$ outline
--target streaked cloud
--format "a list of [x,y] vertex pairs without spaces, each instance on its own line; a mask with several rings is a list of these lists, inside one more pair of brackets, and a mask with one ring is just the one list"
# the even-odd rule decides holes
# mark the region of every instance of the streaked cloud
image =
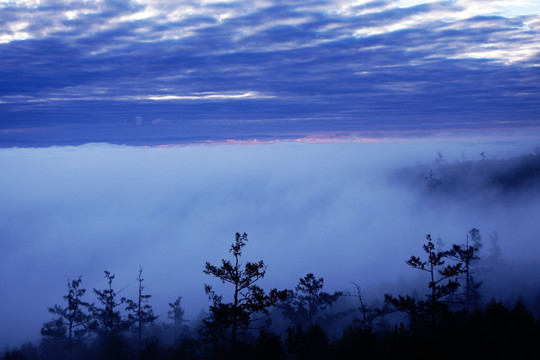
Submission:
[[246,92],[242,93],[225,93],[221,94],[211,93],[205,93],[190,95],[149,95],[145,97],[144,96],[137,98],[140,100],[153,100],[157,101],[176,100],[201,100],[224,99],[250,99],[270,98],[273,96],[267,96],[260,94],[252,92]]
[[[319,0],[286,2],[274,0],[248,1],[52,1],[0,1],[0,117],[13,119],[0,125],[4,129],[39,125],[34,112],[39,110],[41,118],[53,122],[68,115],[82,127],[95,122],[83,109],[90,101],[104,120],[117,123],[121,115],[131,119],[143,108],[155,111],[147,102],[193,101],[220,102],[222,111],[213,112],[211,116],[241,119],[256,113],[260,120],[275,119],[278,112],[281,119],[322,119],[312,124],[322,131],[367,130],[418,121],[417,126],[427,117],[438,119],[440,126],[455,126],[459,119],[471,123],[483,117],[486,125],[494,113],[493,121],[512,120],[528,123],[539,116],[540,91],[537,69],[540,62],[540,16],[534,10],[538,5],[530,1],[342,1]],[[211,115],[202,104],[181,110],[163,107],[154,117],[173,123]],[[268,125],[272,131],[296,131],[294,127]],[[95,131],[98,142],[106,139]],[[454,123],[444,122],[447,117],[453,117]],[[256,101],[246,108],[244,101]]]
[[46,97],[16,96],[6,96],[0,97],[0,103],[9,103],[13,102],[24,103],[66,102],[67,101],[101,101],[103,100],[112,101],[116,100],[121,101],[146,101],[144,100],[155,101],[182,100],[217,100],[240,99],[259,99],[272,98],[273,96],[266,95],[255,92],[225,93],[216,93],[210,92],[200,93],[196,93],[188,95],[166,94],[154,94],[130,96],[108,96],[105,94],[99,94],[100,90],[95,90],[90,93],[78,92],[74,89],[69,89],[62,96]]

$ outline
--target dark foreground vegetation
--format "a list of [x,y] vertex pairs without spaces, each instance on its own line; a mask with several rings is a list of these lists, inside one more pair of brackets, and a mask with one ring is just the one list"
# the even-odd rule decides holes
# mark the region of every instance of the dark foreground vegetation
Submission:
[[[3,353],[1,359],[80,359],[84,360],[111,359],[337,359],[346,358],[391,359],[401,357],[425,359],[529,357],[540,352],[540,321],[519,301],[511,305],[493,299],[483,303],[481,293],[481,282],[475,278],[480,262],[479,251],[482,246],[480,231],[471,228],[464,244],[455,244],[445,251],[427,234],[421,255],[409,257],[405,264],[426,274],[426,293],[422,295],[385,295],[379,306],[367,304],[358,285],[355,292],[323,292],[324,280],[312,274],[305,275],[293,290],[263,290],[257,283],[265,276],[266,266],[263,261],[241,263],[242,248],[247,244],[247,235],[238,233],[230,249],[232,260],[223,260],[219,266],[207,263],[202,271],[230,285],[232,302],[227,302],[207,284],[205,288],[211,302],[206,317],[197,324],[189,326],[181,306],[181,297],[169,304],[168,321],[159,323],[150,303],[151,295],[145,293],[141,267],[138,276],[138,298],[132,299],[120,298],[113,285],[114,275],[105,270],[106,287],[92,290],[97,300],[94,304],[86,302],[86,291],[82,286],[82,279],[68,281],[64,303],[48,308],[53,318],[41,327],[42,340],[39,345],[28,343]],[[344,296],[354,297],[356,305],[348,309],[328,311]],[[272,325],[273,318],[288,325],[285,331],[277,331]],[[335,323],[347,324],[336,333]]]
[[[170,303],[166,321],[152,311],[151,296],[145,292],[142,267],[137,274],[138,296],[134,299],[122,298],[114,283],[115,275],[105,270],[105,286],[101,289],[92,289],[95,301],[90,303],[81,278],[69,280],[62,302],[49,308],[51,319],[41,327],[42,340],[39,344],[28,343],[0,353],[0,359],[79,359],[84,360],[111,359],[295,359],[393,359],[397,358],[444,359],[537,358],[540,350],[540,296],[527,304],[518,298],[508,299],[484,298],[483,283],[489,273],[503,273],[505,268],[494,233],[491,252],[484,254],[482,238],[478,229],[470,229],[463,243],[447,246],[427,235],[419,253],[409,257],[403,266],[426,276],[423,287],[401,294],[385,294],[383,298],[368,303],[359,285],[355,284],[355,291],[324,292],[324,278],[309,273],[302,277],[294,289],[272,289],[266,292],[260,284],[266,273],[264,261],[242,262],[242,251],[248,241],[246,234],[237,233],[229,250],[230,258],[216,265],[207,263],[201,269],[209,277],[228,286],[225,294],[218,293],[213,286],[204,285],[210,304],[205,315],[196,321],[185,320],[181,296]],[[487,160],[484,156],[478,161],[447,164],[441,154],[437,157],[435,171],[420,166],[406,171],[415,184],[422,183],[426,191],[437,196],[482,188],[505,194],[518,188],[540,189],[540,151],[512,160]],[[350,300],[344,305],[339,303],[344,299]]]

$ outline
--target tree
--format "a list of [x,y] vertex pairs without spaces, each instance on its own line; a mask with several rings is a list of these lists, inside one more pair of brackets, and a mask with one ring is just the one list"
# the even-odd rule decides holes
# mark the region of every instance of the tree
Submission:
[[371,331],[374,320],[379,317],[384,316],[387,310],[386,308],[380,309],[382,308],[373,307],[368,305],[363,297],[360,285],[352,282],[356,289],[356,294],[351,294],[348,292],[344,295],[348,296],[352,296],[356,297],[359,303],[357,308],[352,310],[358,310],[361,315],[361,319],[355,319],[355,323],[357,320],[364,331]]
[[204,273],[219,278],[221,282],[233,285],[233,302],[224,304],[222,295],[217,295],[211,286],[205,284],[205,291],[212,302],[209,316],[204,322],[207,329],[212,331],[216,335],[222,335],[228,328],[231,332],[231,342],[234,351],[236,346],[238,330],[253,329],[252,324],[256,322],[269,317],[269,308],[281,299],[285,298],[286,290],[279,291],[274,288],[267,294],[255,283],[265,276],[267,267],[262,260],[258,262],[246,262],[245,267],[239,262],[242,254],[242,248],[247,244],[247,234],[235,233],[235,241],[231,246],[229,252],[233,253],[233,261],[222,259],[222,263],[219,267],[206,262]]
[[123,319],[118,308],[125,302],[125,298],[120,299],[120,301],[117,300],[117,295],[126,288],[116,292],[111,285],[115,277],[116,276],[105,269],[105,277],[108,282],[108,288],[101,290],[93,289],[93,290],[102,306],[102,307],[91,306],[93,320],[92,325],[93,329],[103,336],[116,335],[129,328],[129,323]]
[[[473,264],[479,260],[478,251],[482,247],[480,231],[474,227],[468,233],[466,237],[466,243],[460,245],[454,244],[452,248],[449,252],[449,256],[465,265],[463,270],[465,282],[463,293],[459,294],[459,299],[463,304],[467,311],[480,306],[481,296],[479,290],[481,283],[476,281],[473,276]],[[469,237],[471,241],[469,243]]]
[[444,157],[440,151],[437,152],[437,157],[435,159],[435,163],[438,164],[443,164],[445,161]]
[[437,251],[430,234],[426,236],[427,243],[423,245],[423,249],[427,256],[427,260],[421,260],[420,257],[413,256],[405,263],[415,269],[429,273],[429,279],[428,287],[431,291],[427,296],[429,301],[417,301],[413,298],[400,296],[397,299],[388,294],[385,294],[385,300],[389,303],[393,305],[396,310],[408,313],[412,321],[423,320],[426,318],[430,318],[432,328],[434,328],[441,314],[447,309],[446,298],[455,292],[460,285],[458,281],[458,276],[464,272],[463,263],[459,262],[453,265],[449,264],[445,265],[445,261],[451,254],[447,251]]
[[181,305],[182,297],[179,296],[173,303],[168,304],[170,309],[167,314],[169,319],[173,320],[173,327],[175,334],[183,333],[186,329],[186,325],[183,325],[189,320],[185,320],[184,315],[184,310]]
[[429,190],[432,191],[433,191],[439,187],[442,183],[442,182],[439,178],[435,177],[435,174],[431,169],[428,174],[424,177],[424,179]]
[[58,340],[67,340],[70,347],[73,341],[83,339],[87,336],[90,317],[87,312],[90,304],[82,300],[83,295],[85,294],[86,290],[80,287],[82,281],[80,276],[77,280],[67,281],[68,293],[62,297],[68,304],[64,307],[57,304],[47,310],[58,317],[50,321],[45,323],[41,329],[41,334],[47,338]]
[[137,336],[139,347],[141,346],[142,336],[142,330],[145,325],[153,323],[159,316],[154,315],[152,307],[147,303],[151,296],[143,293],[144,286],[142,284],[143,280],[142,275],[142,268],[140,265],[139,270],[139,274],[137,278],[138,286],[138,297],[136,301],[129,299],[122,298],[122,302],[126,302],[127,304],[126,310],[128,311],[128,322],[131,324],[136,324]]
[[283,312],[284,316],[288,318],[297,325],[312,326],[317,315],[333,305],[343,293],[338,291],[332,294],[322,291],[324,284],[324,278],[316,278],[313,273],[309,273],[299,280],[299,284],[295,288],[296,292],[289,290],[287,299],[279,305]]

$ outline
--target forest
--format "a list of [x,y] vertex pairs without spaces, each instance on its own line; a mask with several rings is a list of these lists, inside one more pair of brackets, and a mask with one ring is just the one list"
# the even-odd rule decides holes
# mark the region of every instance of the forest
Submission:
[[[354,290],[325,292],[324,274],[309,273],[301,276],[293,289],[264,289],[267,265],[263,260],[249,261],[242,257],[244,247],[249,245],[247,233],[236,233],[229,249],[222,249],[225,255],[219,264],[201,263],[201,271],[208,276],[208,283],[222,283],[224,287],[202,284],[210,302],[204,315],[197,319],[185,319],[181,296],[171,300],[167,314],[155,314],[152,305],[152,294],[146,292],[143,267],[139,267],[136,279],[138,297],[130,299],[122,296],[123,289],[115,284],[115,274],[105,269],[102,287],[87,289],[81,276],[68,279],[65,294],[58,294],[58,303],[49,307],[50,320],[42,324],[40,343],[31,342],[0,352],[0,359],[127,359],[333,359],[350,358],[383,359],[410,357],[424,359],[528,357],[540,351],[540,291],[529,300],[520,297],[506,298],[485,297],[484,286],[490,275],[502,273],[507,266],[498,249],[496,234],[490,237],[492,247],[488,250],[479,228],[468,229],[463,243],[447,244],[427,233],[417,253],[404,256],[403,269],[410,269],[423,276],[424,282],[420,288],[401,293],[386,292],[380,299],[367,299],[360,284],[352,283]],[[504,198],[520,187],[538,189],[540,182],[540,151],[510,160],[492,160],[464,161],[448,165],[439,153],[435,167],[418,166],[404,170],[413,186],[421,186],[430,197],[443,198],[452,192],[471,197],[479,189]],[[522,277],[534,276],[523,272]]]

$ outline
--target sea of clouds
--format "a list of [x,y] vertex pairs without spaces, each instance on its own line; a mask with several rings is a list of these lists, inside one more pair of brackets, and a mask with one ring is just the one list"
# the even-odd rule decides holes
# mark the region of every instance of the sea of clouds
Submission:
[[[352,289],[352,281],[367,289],[392,291],[417,275],[403,262],[413,254],[419,255],[427,233],[449,245],[464,242],[467,231],[474,227],[480,229],[488,252],[490,234],[497,233],[502,254],[511,263],[536,262],[540,253],[539,194],[522,189],[517,201],[504,201],[491,197],[484,202],[457,194],[453,200],[429,197],[429,193],[399,180],[400,169],[421,164],[432,164],[440,151],[446,162],[480,160],[480,152],[489,159],[506,158],[534,151],[536,137],[516,136],[460,137],[314,143],[284,142],[261,144],[226,144],[156,147],[136,147],[102,144],[60,147],[0,149],[0,280],[3,304],[0,308],[0,346],[38,340],[40,325],[51,318],[46,308],[62,301],[68,279],[82,278],[88,301],[95,301],[91,288],[105,289],[104,269],[116,274],[113,286],[125,297],[136,297],[139,264],[143,269],[145,291],[153,295],[151,302],[161,321],[166,321],[167,304],[182,295],[187,319],[194,319],[209,305],[203,283],[212,284],[227,297],[227,289],[202,272],[206,261],[216,264],[230,256],[228,251],[236,232],[247,232],[249,241],[243,255],[245,260],[264,260],[268,267],[262,287],[294,288],[299,278],[310,272],[323,277],[327,291]],[[522,277],[525,286],[532,286]]]

